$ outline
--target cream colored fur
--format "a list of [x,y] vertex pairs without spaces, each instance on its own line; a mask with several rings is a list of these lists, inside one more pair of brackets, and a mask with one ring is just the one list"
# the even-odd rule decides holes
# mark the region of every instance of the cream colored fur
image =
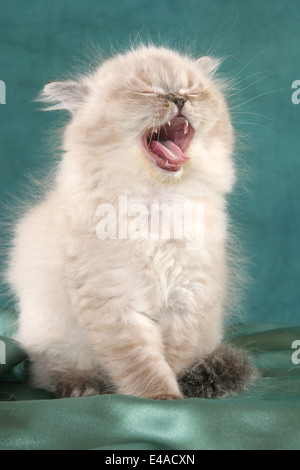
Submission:
[[[67,109],[73,114],[64,134],[64,149],[54,189],[18,223],[10,261],[9,281],[18,299],[20,312],[17,339],[33,360],[33,384],[55,392],[58,382],[81,373],[93,377],[103,368],[116,386],[118,393],[154,398],[181,398],[176,377],[187,367],[214,349],[222,341],[225,298],[228,284],[225,246],[227,235],[226,196],[234,182],[234,171],[231,157],[233,150],[233,132],[220,81],[214,78],[217,61],[209,58],[194,60],[167,49],[144,46],[107,61],[92,75],[75,82],[52,82],[45,87],[42,99],[50,103],[49,109]],[[185,240],[101,240],[96,236],[97,208],[101,203],[115,203],[120,195],[148,206],[154,202],[171,204],[187,202],[204,205],[204,245],[198,250],[186,250]],[[177,111],[175,104],[165,100],[163,94],[196,92],[185,104],[183,112],[196,131],[187,153],[190,159],[179,172],[171,174],[155,166],[146,155],[140,144],[140,136],[147,130],[173,118]]]

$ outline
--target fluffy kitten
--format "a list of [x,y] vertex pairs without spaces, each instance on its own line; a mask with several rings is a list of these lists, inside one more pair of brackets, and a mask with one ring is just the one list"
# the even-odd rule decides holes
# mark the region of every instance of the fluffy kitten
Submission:
[[[206,56],[196,60],[167,49],[144,46],[106,61],[94,74],[76,81],[50,82],[44,89],[41,100],[49,103],[48,109],[67,109],[73,116],[64,133],[63,153],[54,187],[41,203],[32,208],[17,226],[10,264],[9,281],[19,301],[20,315],[17,339],[30,357],[32,384],[56,393],[57,397],[82,396],[112,392],[156,399],[181,398],[185,396],[218,397],[240,390],[254,378],[254,372],[250,363],[243,353],[222,345],[224,306],[228,285],[226,259],[226,207],[225,196],[232,188],[235,176],[231,157],[235,140],[229,114],[222,92],[222,83],[213,77],[219,62]],[[120,195],[132,207],[149,207],[154,204],[199,206],[203,208],[204,241],[190,249],[187,244],[195,230],[193,217],[185,219],[186,229],[182,237],[161,237],[161,228],[149,237],[124,236],[125,216],[118,215],[113,222],[113,236],[122,227],[122,236],[106,237],[97,229],[102,211],[99,207],[117,207]]]

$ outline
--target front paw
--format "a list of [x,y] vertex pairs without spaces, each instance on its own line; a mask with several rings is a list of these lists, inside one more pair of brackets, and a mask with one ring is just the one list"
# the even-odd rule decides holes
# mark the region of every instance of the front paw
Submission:
[[252,383],[258,376],[256,369],[252,366],[251,362],[244,351],[233,348],[227,345],[221,345],[208,355],[181,374],[178,380],[181,390],[186,398],[193,397],[214,399],[221,398],[234,394],[244,389]]
[[184,398],[182,394],[164,394],[156,396],[148,397],[149,399],[164,400],[173,400],[182,399]]
[[67,398],[84,397],[100,395],[110,393],[114,393],[114,389],[112,383],[107,380],[103,377],[88,377],[76,375],[63,378],[61,377],[57,384],[55,392],[56,398]]

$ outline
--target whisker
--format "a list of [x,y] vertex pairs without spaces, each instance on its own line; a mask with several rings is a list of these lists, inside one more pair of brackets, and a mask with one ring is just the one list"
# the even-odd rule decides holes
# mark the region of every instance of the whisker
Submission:
[[[223,22],[218,31],[212,43],[209,48],[206,52],[207,55],[209,55],[211,50],[212,50],[225,24],[231,21],[232,17],[231,17],[229,18]],[[238,18],[238,14],[236,14],[233,25],[223,38],[223,41],[231,33],[237,22]]]
[[234,121],[231,122],[236,125],[237,124],[250,125],[254,125],[262,128],[270,132],[274,135],[276,135],[276,133],[272,130],[269,128],[258,123],[250,122]]
[[271,121],[273,121],[275,120],[271,118],[258,113],[245,111],[238,111],[230,113],[233,115],[238,115],[243,114],[252,115],[264,118]]
[[267,78],[272,75],[274,75],[274,72],[272,72],[265,76],[261,77],[257,80],[243,88],[232,94],[227,97],[228,98],[230,98],[237,95],[246,90],[252,86]]
[[[250,75],[245,77],[237,82],[236,86],[238,86],[245,81],[257,75],[261,75],[262,74],[270,72],[268,71],[258,71],[260,72],[256,72]],[[235,77],[232,77],[231,80],[234,81],[235,79]]]
[[260,51],[239,71],[237,75],[238,77],[254,60],[261,55],[264,51],[265,53],[265,50],[269,47],[268,45]]
[[234,109],[235,109],[248,103],[253,101],[254,100],[266,95],[277,92],[283,91],[287,91],[287,89],[276,89],[278,90],[273,90],[266,92],[260,94],[248,100],[233,107],[231,108]]

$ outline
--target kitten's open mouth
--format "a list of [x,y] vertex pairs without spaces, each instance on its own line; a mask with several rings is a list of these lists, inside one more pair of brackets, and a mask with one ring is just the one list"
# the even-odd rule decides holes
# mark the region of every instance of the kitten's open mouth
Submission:
[[178,116],[159,127],[150,129],[143,134],[142,139],[142,143],[147,153],[158,167],[164,170],[174,172],[180,170],[183,163],[191,159],[184,154],[184,152],[188,147],[194,134],[194,130],[186,118],[182,116]]

